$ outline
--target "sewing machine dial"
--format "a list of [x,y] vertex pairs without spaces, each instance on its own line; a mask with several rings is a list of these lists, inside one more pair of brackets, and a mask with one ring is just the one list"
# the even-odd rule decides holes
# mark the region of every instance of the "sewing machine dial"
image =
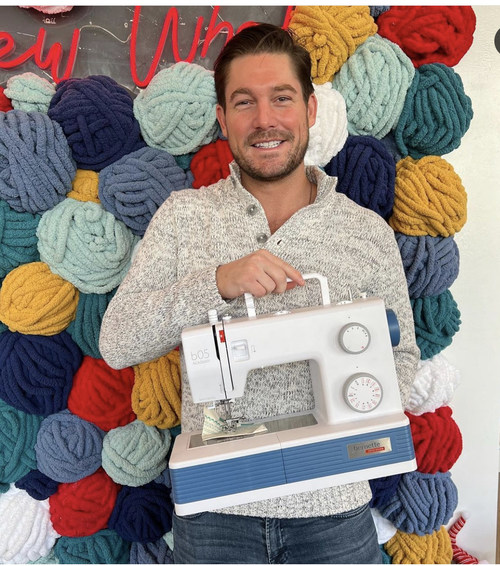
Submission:
[[345,401],[353,410],[364,413],[374,410],[380,403],[382,399],[382,386],[376,378],[370,374],[366,373],[358,373],[350,377],[345,383],[343,392]]
[[357,323],[351,323],[346,325],[341,329],[339,339],[341,347],[348,353],[354,354],[358,354],[366,350],[370,342],[370,334],[367,328],[361,324]]

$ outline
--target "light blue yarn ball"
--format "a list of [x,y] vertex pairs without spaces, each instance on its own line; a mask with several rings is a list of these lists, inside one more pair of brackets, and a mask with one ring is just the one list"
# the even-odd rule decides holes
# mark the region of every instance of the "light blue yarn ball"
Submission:
[[199,65],[180,62],[162,70],[156,75],[145,89],[138,94],[134,101],[134,114],[140,125],[142,136],[149,146],[165,150],[174,156],[188,154],[217,139],[218,131],[216,116],[216,94],[213,73]]
[[98,203],[88,201],[83,202],[68,198],[42,215],[37,229],[38,247],[41,261],[49,265],[52,272],[59,275],[77,287],[81,292],[89,294],[93,293],[102,294],[110,292],[120,284],[129,268],[133,248],[139,240],[124,223],[118,220]]
[[28,112],[35,111],[47,114],[50,102],[56,91],[55,86],[46,79],[30,72],[28,72],[11,77],[7,82],[7,87],[3,92],[11,101],[13,108]]
[[333,87],[342,94],[346,103],[349,134],[358,135],[370,135],[379,139],[387,135],[397,124],[404,105],[406,94],[412,82],[415,72],[412,62],[399,46],[375,33],[362,43],[336,74],[332,80]]

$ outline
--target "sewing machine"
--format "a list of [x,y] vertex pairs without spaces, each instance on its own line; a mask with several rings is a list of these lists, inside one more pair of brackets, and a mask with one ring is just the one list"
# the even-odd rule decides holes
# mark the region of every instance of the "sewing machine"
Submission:
[[201,431],[180,434],[175,441],[169,464],[176,514],[183,515],[279,496],[412,471],[417,468],[408,419],[402,409],[392,350],[399,342],[399,326],[393,311],[387,311],[381,298],[364,296],[331,304],[326,279],[316,273],[305,277],[319,279],[323,305],[256,315],[253,296],[245,295],[248,316],[240,318],[220,317],[213,311],[209,311],[209,323],[182,331],[182,342],[191,392],[195,403],[215,403],[227,418],[227,427],[238,430],[239,423],[230,414],[229,401],[244,394],[247,375],[252,369],[309,359],[315,405],[314,411],[263,420],[267,432],[248,436],[202,441]]

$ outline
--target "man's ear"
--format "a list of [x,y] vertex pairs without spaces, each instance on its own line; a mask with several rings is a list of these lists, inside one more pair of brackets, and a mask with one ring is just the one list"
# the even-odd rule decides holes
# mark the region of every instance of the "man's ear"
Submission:
[[222,132],[225,138],[226,136],[227,138],[227,132],[225,116],[225,112],[221,105],[217,103],[216,108],[216,116],[220,126]]
[[315,124],[317,112],[318,104],[317,97],[316,99],[315,93],[314,93],[310,95],[307,106],[307,110],[309,123],[309,127],[311,127]]

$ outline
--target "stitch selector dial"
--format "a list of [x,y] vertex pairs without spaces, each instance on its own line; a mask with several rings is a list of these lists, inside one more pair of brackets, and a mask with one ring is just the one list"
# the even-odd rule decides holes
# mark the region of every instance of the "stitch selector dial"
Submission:
[[383,393],[381,384],[373,375],[366,373],[358,373],[351,376],[344,385],[343,391],[344,399],[349,407],[358,412],[366,413],[375,409],[381,402]]
[[370,342],[370,334],[367,328],[363,325],[359,323],[349,323],[342,328],[339,335],[339,341],[342,348],[345,352],[352,354],[358,354],[366,350]]

